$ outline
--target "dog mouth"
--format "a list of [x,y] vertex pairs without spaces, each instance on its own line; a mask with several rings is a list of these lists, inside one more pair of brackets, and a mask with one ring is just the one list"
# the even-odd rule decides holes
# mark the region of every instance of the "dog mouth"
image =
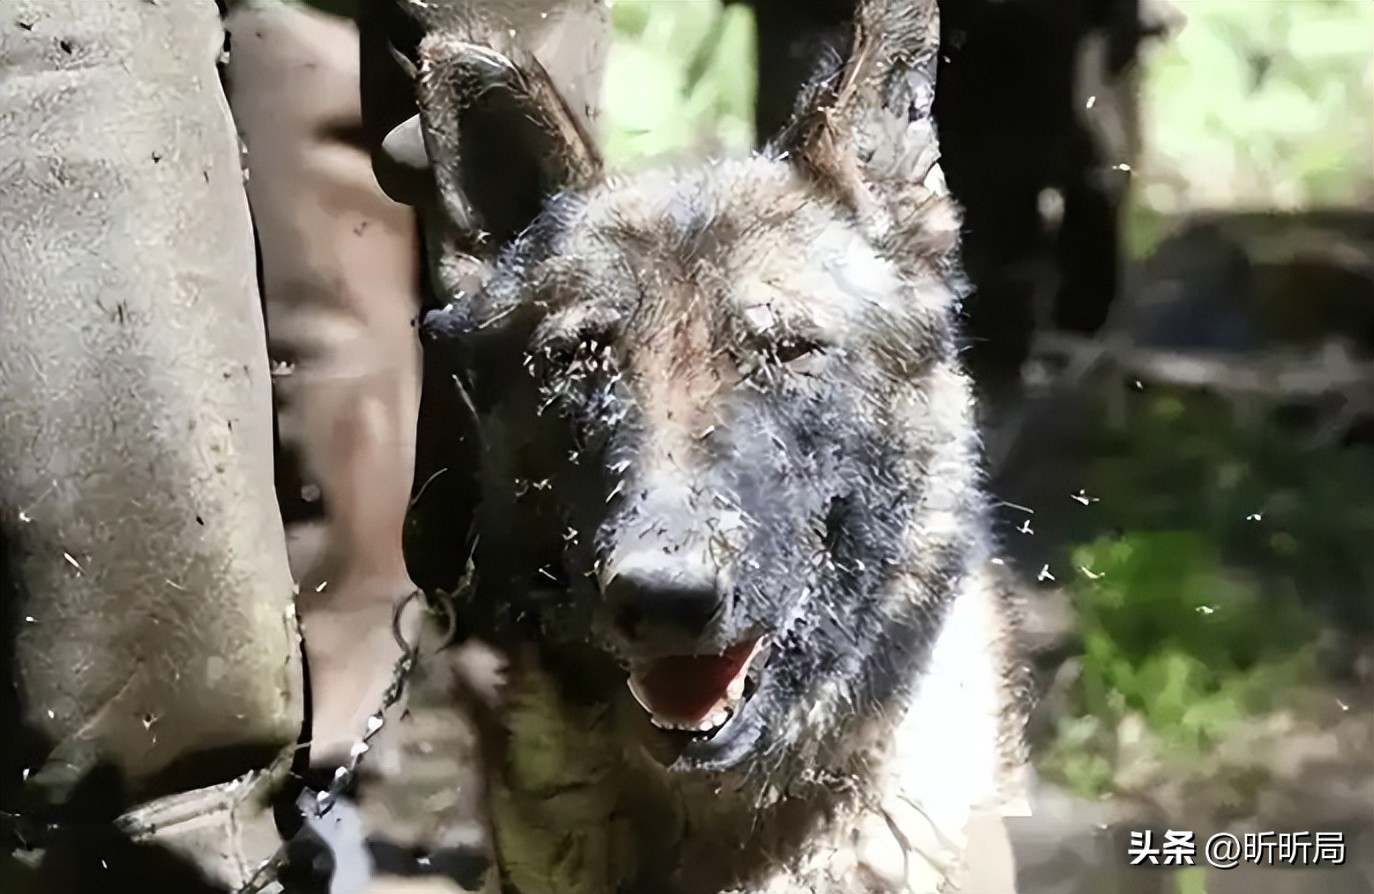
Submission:
[[759,676],[771,650],[765,638],[761,637],[739,642],[717,655],[672,655],[655,659],[630,662],[629,690],[654,725],[662,730],[688,734],[696,739],[709,739],[722,732],[739,713],[744,704],[758,687]]

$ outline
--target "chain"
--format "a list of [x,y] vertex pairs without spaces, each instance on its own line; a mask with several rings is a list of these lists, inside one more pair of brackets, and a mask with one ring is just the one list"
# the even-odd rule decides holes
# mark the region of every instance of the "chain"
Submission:
[[[356,779],[360,763],[385,724],[385,713],[400,700],[419,657],[420,647],[418,642],[413,644],[406,640],[400,627],[403,610],[416,598],[425,599],[424,593],[417,589],[396,603],[392,619],[392,634],[403,651],[394,667],[392,678],[376,711],[368,717],[365,731],[350,749],[348,762],[336,770],[328,787],[316,794],[314,807],[317,818],[327,815],[337,802],[350,788]],[[289,842],[284,842],[258,869],[246,884],[238,889],[234,894],[268,894],[277,889],[275,878],[286,861]],[[437,593],[435,601],[439,605],[428,604],[427,608],[433,613],[439,608],[445,616],[447,631],[445,641],[452,636],[457,624],[456,600],[471,587],[474,575],[473,563],[470,557],[457,589],[451,594]]]

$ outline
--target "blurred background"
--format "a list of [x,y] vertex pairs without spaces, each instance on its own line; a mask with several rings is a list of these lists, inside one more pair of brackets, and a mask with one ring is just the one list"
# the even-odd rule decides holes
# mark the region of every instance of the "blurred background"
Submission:
[[[991,471],[1005,553],[1032,591],[1028,622],[1042,696],[1033,724],[1037,816],[1016,831],[1023,893],[1374,892],[1374,365],[1374,5],[1366,0],[1174,0],[1171,33],[1141,53],[1138,102],[1116,100],[1112,110],[1139,148],[1110,165],[1130,176],[1121,217],[1121,288],[1106,325],[1093,338],[1041,331],[1024,370],[1023,394],[990,425]],[[613,0],[616,35],[606,82],[606,124],[610,160],[627,168],[701,150],[744,153],[754,144],[755,26],[750,8],[705,0]],[[1347,864],[1326,869],[1126,870],[1121,830],[1149,826],[1198,832],[1329,830],[1345,834]],[[1086,116],[1100,100],[1090,85],[1079,85]]]

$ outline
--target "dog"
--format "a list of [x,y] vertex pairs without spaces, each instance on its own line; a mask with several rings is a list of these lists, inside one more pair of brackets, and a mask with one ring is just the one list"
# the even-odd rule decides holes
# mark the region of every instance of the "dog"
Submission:
[[[476,511],[478,593],[467,610],[509,654],[489,796],[501,887],[523,893],[952,891],[968,876],[971,836],[1022,800],[1026,675],[1017,644],[1017,601],[994,559],[971,389],[957,350],[959,216],[944,187],[931,113],[940,29],[934,2],[869,1],[857,7],[849,50],[811,83],[784,133],[755,156],[622,176],[606,173],[587,123],[510,32],[469,17],[432,31],[419,45],[419,115],[388,136],[389,151],[424,155],[433,187],[420,204],[437,285],[452,301],[425,321],[426,344],[452,361],[482,437],[482,501]],[[497,160],[501,177],[473,177]]]

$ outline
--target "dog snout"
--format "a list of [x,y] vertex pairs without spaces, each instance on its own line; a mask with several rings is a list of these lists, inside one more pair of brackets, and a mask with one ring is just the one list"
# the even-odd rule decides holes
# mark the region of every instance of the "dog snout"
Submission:
[[651,647],[676,645],[687,646],[702,643],[721,622],[728,606],[716,573],[706,566],[655,554],[629,557],[620,564],[602,588],[618,633],[628,641]]

